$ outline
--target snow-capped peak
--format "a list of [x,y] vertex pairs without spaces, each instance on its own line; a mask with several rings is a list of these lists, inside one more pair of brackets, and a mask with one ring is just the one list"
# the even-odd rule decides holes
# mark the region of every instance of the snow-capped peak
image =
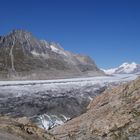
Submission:
[[120,67],[129,68],[127,67],[136,68],[137,64],[134,62],[131,63],[130,64],[128,63],[123,63],[123,64],[118,67]]
[[105,70],[103,68],[103,71],[107,74],[129,74],[136,73],[140,72],[140,65],[134,62],[130,63],[124,62],[126,63],[124,63],[118,67],[116,68]]
[[134,70],[138,68],[137,67],[138,65],[134,62],[130,63],[131,64],[127,63],[124,63],[120,66],[118,70],[115,71],[118,73],[133,73]]
[[124,67],[130,64],[126,62],[121,65],[118,67]]

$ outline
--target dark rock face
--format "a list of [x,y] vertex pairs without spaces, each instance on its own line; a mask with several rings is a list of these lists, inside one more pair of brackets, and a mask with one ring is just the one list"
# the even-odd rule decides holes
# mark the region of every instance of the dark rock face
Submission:
[[70,52],[66,51],[57,44],[53,43],[48,43],[47,41],[41,40],[36,39],[32,34],[23,30],[15,30],[6,36],[4,36],[0,37],[0,78],[3,79],[8,79],[6,78],[13,79],[45,79],[60,78],[64,78],[80,76],[86,75],[87,76],[103,75],[103,72],[99,70],[93,60],[87,56],[77,55]]

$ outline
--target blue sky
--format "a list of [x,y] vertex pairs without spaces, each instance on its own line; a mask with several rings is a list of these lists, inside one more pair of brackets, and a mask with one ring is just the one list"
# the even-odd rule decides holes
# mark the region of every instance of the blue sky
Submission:
[[0,35],[6,34],[14,29],[25,29],[31,32],[40,39],[44,39],[60,43],[62,47],[73,52],[83,54],[90,55],[96,62],[99,67],[106,68],[116,67],[117,66],[124,62],[130,62],[134,61],[140,64],[140,0],[0,0]]

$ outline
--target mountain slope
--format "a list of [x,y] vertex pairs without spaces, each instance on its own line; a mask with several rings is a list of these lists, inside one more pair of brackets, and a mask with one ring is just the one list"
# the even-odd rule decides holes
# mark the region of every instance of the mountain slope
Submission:
[[98,69],[94,61],[90,58],[86,56],[79,55],[66,51],[57,44],[48,42],[43,40],[39,40],[35,38],[32,34],[26,31],[22,30],[13,30],[11,33],[6,36],[1,36],[0,39],[0,78],[7,79],[7,78],[16,79],[14,78],[20,79],[24,78],[25,79],[45,79],[60,78],[73,77],[85,75],[88,76],[93,75],[91,76],[98,75],[103,75],[102,71]]
[[140,137],[140,78],[136,80],[127,84],[117,87],[111,90],[107,90],[106,92],[101,95],[96,97],[90,104],[88,108],[88,111],[79,117],[75,118],[76,119],[71,120],[64,125],[53,129],[50,132],[56,136],[58,138],[62,140],[89,140],[93,139],[98,140],[138,140]]
[[136,62],[131,62],[133,63],[128,64],[130,63],[124,63],[117,68],[110,69],[106,70],[102,70],[107,74],[134,74],[140,72],[140,65],[135,63]]

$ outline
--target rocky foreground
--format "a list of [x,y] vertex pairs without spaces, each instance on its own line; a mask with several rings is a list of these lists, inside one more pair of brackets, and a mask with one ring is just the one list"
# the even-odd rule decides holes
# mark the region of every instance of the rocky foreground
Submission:
[[117,87],[111,90],[107,90],[104,94],[101,95],[96,97],[90,104],[86,113],[72,120],[71,120],[64,125],[59,127],[57,127],[49,131],[55,136],[55,137],[61,140],[140,140],[140,78],[136,80],[127,84]]
[[7,117],[0,117],[0,140],[56,140],[53,136],[49,134],[42,129],[39,128],[35,125],[29,122],[30,121],[26,118],[23,118],[15,119]]

